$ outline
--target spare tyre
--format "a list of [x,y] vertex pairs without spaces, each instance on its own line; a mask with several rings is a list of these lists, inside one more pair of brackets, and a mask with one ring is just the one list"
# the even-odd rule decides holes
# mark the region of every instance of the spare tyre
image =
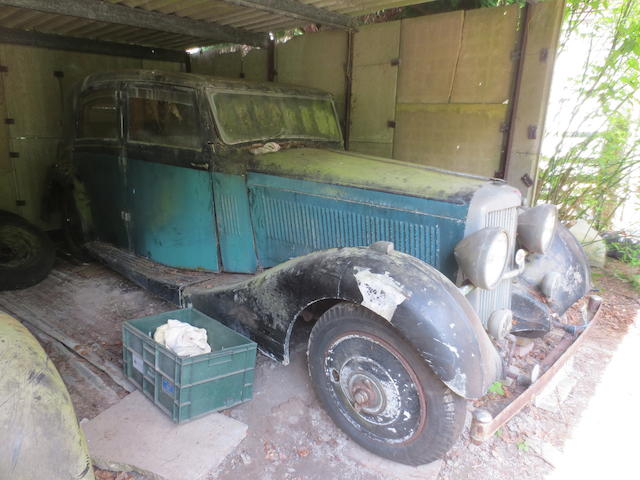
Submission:
[[0,211],[0,290],[11,290],[25,288],[40,282],[49,274],[55,260],[55,247],[44,232],[18,215],[4,211]]

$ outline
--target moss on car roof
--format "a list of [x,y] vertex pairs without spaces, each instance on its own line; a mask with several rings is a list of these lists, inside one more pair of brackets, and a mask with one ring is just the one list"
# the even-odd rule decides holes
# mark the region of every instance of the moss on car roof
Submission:
[[328,93],[318,89],[271,82],[256,82],[239,79],[231,79],[198,74],[174,72],[168,72],[153,70],[124,70],[120,71],[97,73],[87,76],[82,83],[82,90],[92,87],[120,82],[135,82],[181,86],[195,88],[210,88],[227,89],[241,91],[260,91],[274,93],[300,94],[325,98],[332,96]]

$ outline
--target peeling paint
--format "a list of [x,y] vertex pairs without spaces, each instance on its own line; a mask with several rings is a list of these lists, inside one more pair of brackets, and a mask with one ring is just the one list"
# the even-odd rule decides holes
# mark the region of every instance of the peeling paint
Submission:
[[382,274],[372,273],[370,268],[354,267],[357,284],[363,299],[361,304],[390,322],[398,306],[407,299],[409,295],[404,287],[390,276],[388,272]]
[[456,347],[446,343],[436,338],[433,340],[441,344],[447,348],[458,358],[460,358],[460,356]]

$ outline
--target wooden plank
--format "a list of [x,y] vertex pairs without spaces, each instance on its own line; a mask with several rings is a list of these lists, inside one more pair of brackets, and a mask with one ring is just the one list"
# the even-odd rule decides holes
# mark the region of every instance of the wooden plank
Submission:
[[222,42],[260,46],[266,44],[267,36],[223,25],[145,10],[141,8],[134,8],[99,0],[0,0],[0,5],[15,7],[103,22],[126,25],[131,27],[151,29]]

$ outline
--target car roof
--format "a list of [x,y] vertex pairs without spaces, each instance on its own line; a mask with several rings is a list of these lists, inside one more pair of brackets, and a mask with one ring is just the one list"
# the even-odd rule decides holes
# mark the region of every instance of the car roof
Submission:
[[241,79],[233,79],[190,73],[170,72],[155,70],[124,70],[110,72],[94,73],[85,78],[81,86],[81,91],[96,87],[105,86],[122,82],[138,82],[147,84],[168,85],[196,88],[203,88],[207,87],[226,90],[289,94],[331,98],[329,93],[318,89],[273,82],[258,82]]

